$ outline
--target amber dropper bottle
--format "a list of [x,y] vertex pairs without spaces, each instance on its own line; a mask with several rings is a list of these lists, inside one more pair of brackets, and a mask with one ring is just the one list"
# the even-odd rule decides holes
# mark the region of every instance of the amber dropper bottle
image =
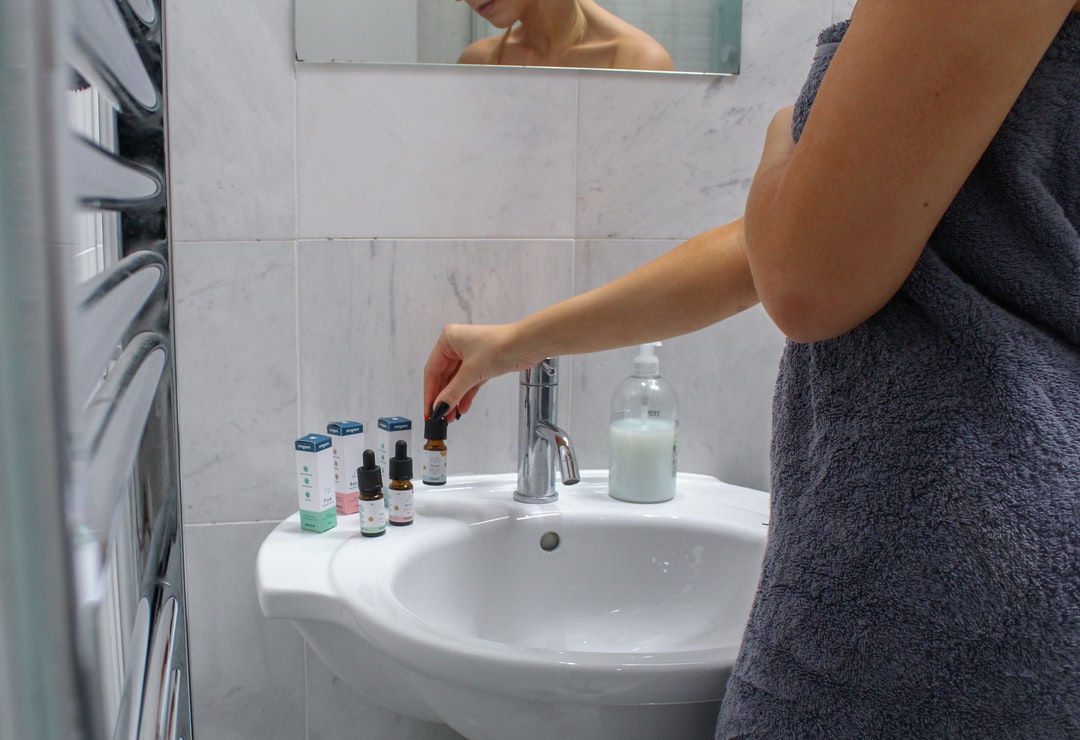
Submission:
[[445,442],[448,423],[444,417],[448,410],[447,404],[441,403],[433,411],[432,415],[425,421],[425,438],[426,442],[423,448],[422,469],[422,482],[426,485],[445,485],[447,478],[447,447]]
[[357,469],[361,531],[363,537],[378,537],[386,533],[386,508],[382,486],[382,479],[381,468],[376,464],[374,451],[366,448],[363,453],[363,465]]
[[412,482],[413,468],[412,460],[407,453],[407,442],[399,439],[396,444],[394,457],[389,460],[388,465],[390,482],[388,486],[389,494],[389,521],[392,526],[408,526],[414,522],[414,495]]

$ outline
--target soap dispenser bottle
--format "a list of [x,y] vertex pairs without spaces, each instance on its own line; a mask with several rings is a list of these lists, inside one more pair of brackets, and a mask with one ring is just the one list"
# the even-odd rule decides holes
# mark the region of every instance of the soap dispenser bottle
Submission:
[[612,396],[610,423],[609,493],[615,499],[636,503],[658,503],[674,498],[677,466],[677,436],[678,422],[677,395],[671,383],[659,375],[659,361],[654,352],[658,342],[640,345],[639,353],[634,361],[632,374],[617,386]]

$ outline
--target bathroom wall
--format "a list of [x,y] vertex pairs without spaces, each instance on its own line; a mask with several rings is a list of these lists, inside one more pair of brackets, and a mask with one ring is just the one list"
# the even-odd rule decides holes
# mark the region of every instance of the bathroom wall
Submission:
[[[817,30],[850,12],[851,0],[745,0],[742,75],[732,79],[547,70],[297,65],[292,60],[292,0],[167,0],[168,83],[181,454],[196,732],[202,738],[439,740],[455,737],[448,729],[407,720],[366,702],[328,672],[290,625],[263,619],[254,592],[253,563],[260,541],[295,507],[291,441],[338,418],[359,418],[373,435],[377,416],[399,414],[421,418],[421,369],[443,323],[505,321],[614,277],[701,231],[739,216],[772,111],[794,100],[808,66]],[[680,468],[755,487],[766,488],[770,396],[782,339],[759,308],[712,328],[664,344],[661,365],[682,396]],[[605,465],[607,404],[612,387],[628,370],[634,351],[624,350],[563,359],[563,416],[587,468]],[[516,378],[491,382],[449,439],[451,472],[513,470]]]

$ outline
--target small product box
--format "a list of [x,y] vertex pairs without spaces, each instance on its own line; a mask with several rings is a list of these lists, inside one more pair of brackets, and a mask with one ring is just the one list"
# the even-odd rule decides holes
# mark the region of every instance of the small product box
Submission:
[[337,523],[336,498],[334,479],[333,442],[329,436],[317,434],[309,434],[295,441],[296,460],[301,528],[308,531],[325,532],[335,527]]
[[359,512],[359,490],[356,470],[363,464],[363,452],[365,448],[363,424],[353,421],[332,422],[327,425],[327,435],[332,439],[332,444],[337,513],[341,515],[355,514]]
[[389,461],[394,455],[397,440],[405,440],[409,448],[413,448],[412,439],[412,421],[404,417],[396,416],[394,417],[382,417],[378,419],[378,444],[376,449],[377,463],[384,471],[388,471]]

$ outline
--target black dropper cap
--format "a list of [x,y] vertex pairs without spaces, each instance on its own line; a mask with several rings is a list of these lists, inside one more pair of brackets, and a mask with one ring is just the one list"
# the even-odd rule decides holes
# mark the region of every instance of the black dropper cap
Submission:
[[395,448],[395,453],[394,457],[390,459],[388,464],[389,472],[389,478],[392,480],[411,480],[413,475],[413,467],[412,460],[407,454],[407,442],[404,440],[397,440]]
[[365,449],[363,453],[363,465],[357,469],[358,486],[360,493],[370,493],[382,490],[382,474],[381,469],[375,462],[375,454],[373,450],[369,449]]
[[444,416],[449,410],[449,405],[444,402],[440,402],[432,411],[431,416],[425,420],[425,440],[445,440],[447,435],[447,427],[448,423]]
[[433,418],[425,421],[425,439],[430,440],[445,440],[447,436],[447,428],[448,422],[443,418],[437,419]]

